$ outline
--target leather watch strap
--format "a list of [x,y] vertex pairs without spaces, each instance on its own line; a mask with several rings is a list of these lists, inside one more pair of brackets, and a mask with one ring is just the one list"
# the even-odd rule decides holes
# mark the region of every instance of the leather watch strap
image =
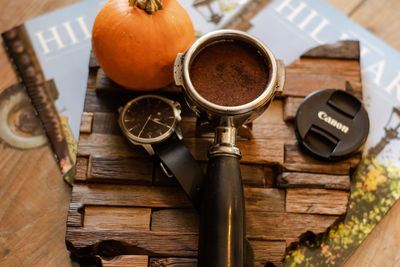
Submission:
[[201,196],[201,187],[204,177],[203,171],[192,155],[182,141],[175,136],[174,136],[165,142],[153,146],[156,155],[162,163],[176,178],[192,202],[195,208],[199,211]]

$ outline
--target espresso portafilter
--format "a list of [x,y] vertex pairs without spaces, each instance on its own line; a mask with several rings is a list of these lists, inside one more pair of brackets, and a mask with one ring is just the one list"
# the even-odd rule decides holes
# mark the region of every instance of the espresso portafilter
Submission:
[[[202,196],[200,214],[199,245],[199,266],[204,267],[245,266],[245,210],[243,188],[239,161],[242,155],[236,144],[237,130],[241,125],[249,123],[264,112],[272,100],[275,94],[282,91],[285,78],[284,62],[275,59],[274,55],[261,41],[246,33],[235,30],[219,30],[207,34],[198,39],[186,52],[178,55],[175,62],[174,71],[175,82],[177,86],[182,86],[187,104],[199,117],[207,119],[215,128],[215,136],[214,143],[209,150],[209,160],[206,178],[202,187]],[[191,82],[190,71],[194,59],[207,47],[218,42],[236,42],[245,43],[263,57],[266,66],[268,81],[266,88],[257,98],[245,104],[237,106],[223,106],[210,102],[200,95]]]

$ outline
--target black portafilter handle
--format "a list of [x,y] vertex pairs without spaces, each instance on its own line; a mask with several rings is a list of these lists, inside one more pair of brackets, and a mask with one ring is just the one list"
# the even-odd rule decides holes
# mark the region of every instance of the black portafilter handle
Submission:
[[[233,144],[215,142],[217,143],[210,150],[208,167],[206,180],[203,184],[203,195],[201,204],[200,215],[199,248],[199,267],[243,267],[245,263],[245,213],[243,187],[239,162],[240,158],[240,150],[235,146],[233,140]],[[217,127],[217,136],[219,131],[233,131],[234,139],[236,139],[236,129],[229,127]]]

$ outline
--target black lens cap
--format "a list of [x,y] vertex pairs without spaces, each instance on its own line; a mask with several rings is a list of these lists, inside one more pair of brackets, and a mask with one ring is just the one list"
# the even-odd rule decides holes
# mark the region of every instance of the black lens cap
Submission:
[[332,161],[339,160],[346,158],[358,151],[365,142],[369,131],[369,120],[368,115],[360,100],[346,91],[334,89],[324,89],[315,92],[306,97],[299,107],[297,111],[295,122],[295,129],[297,138],[302,148],[311,154],[311,155],[320,159]]

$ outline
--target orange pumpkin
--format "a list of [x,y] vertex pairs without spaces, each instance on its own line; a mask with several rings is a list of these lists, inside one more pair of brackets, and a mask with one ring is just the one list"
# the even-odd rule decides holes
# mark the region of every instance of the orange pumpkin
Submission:
[[92,48],[98,62],[108,77],[117,83],[127,88],[137,90],[152,90],[166,86],[173,81],[173,65],[177,53],[186,51],[195,39],[194,28],[189,16],[177,0],[151,0],[109,0],[98,14],[93,25],[92,38]]

